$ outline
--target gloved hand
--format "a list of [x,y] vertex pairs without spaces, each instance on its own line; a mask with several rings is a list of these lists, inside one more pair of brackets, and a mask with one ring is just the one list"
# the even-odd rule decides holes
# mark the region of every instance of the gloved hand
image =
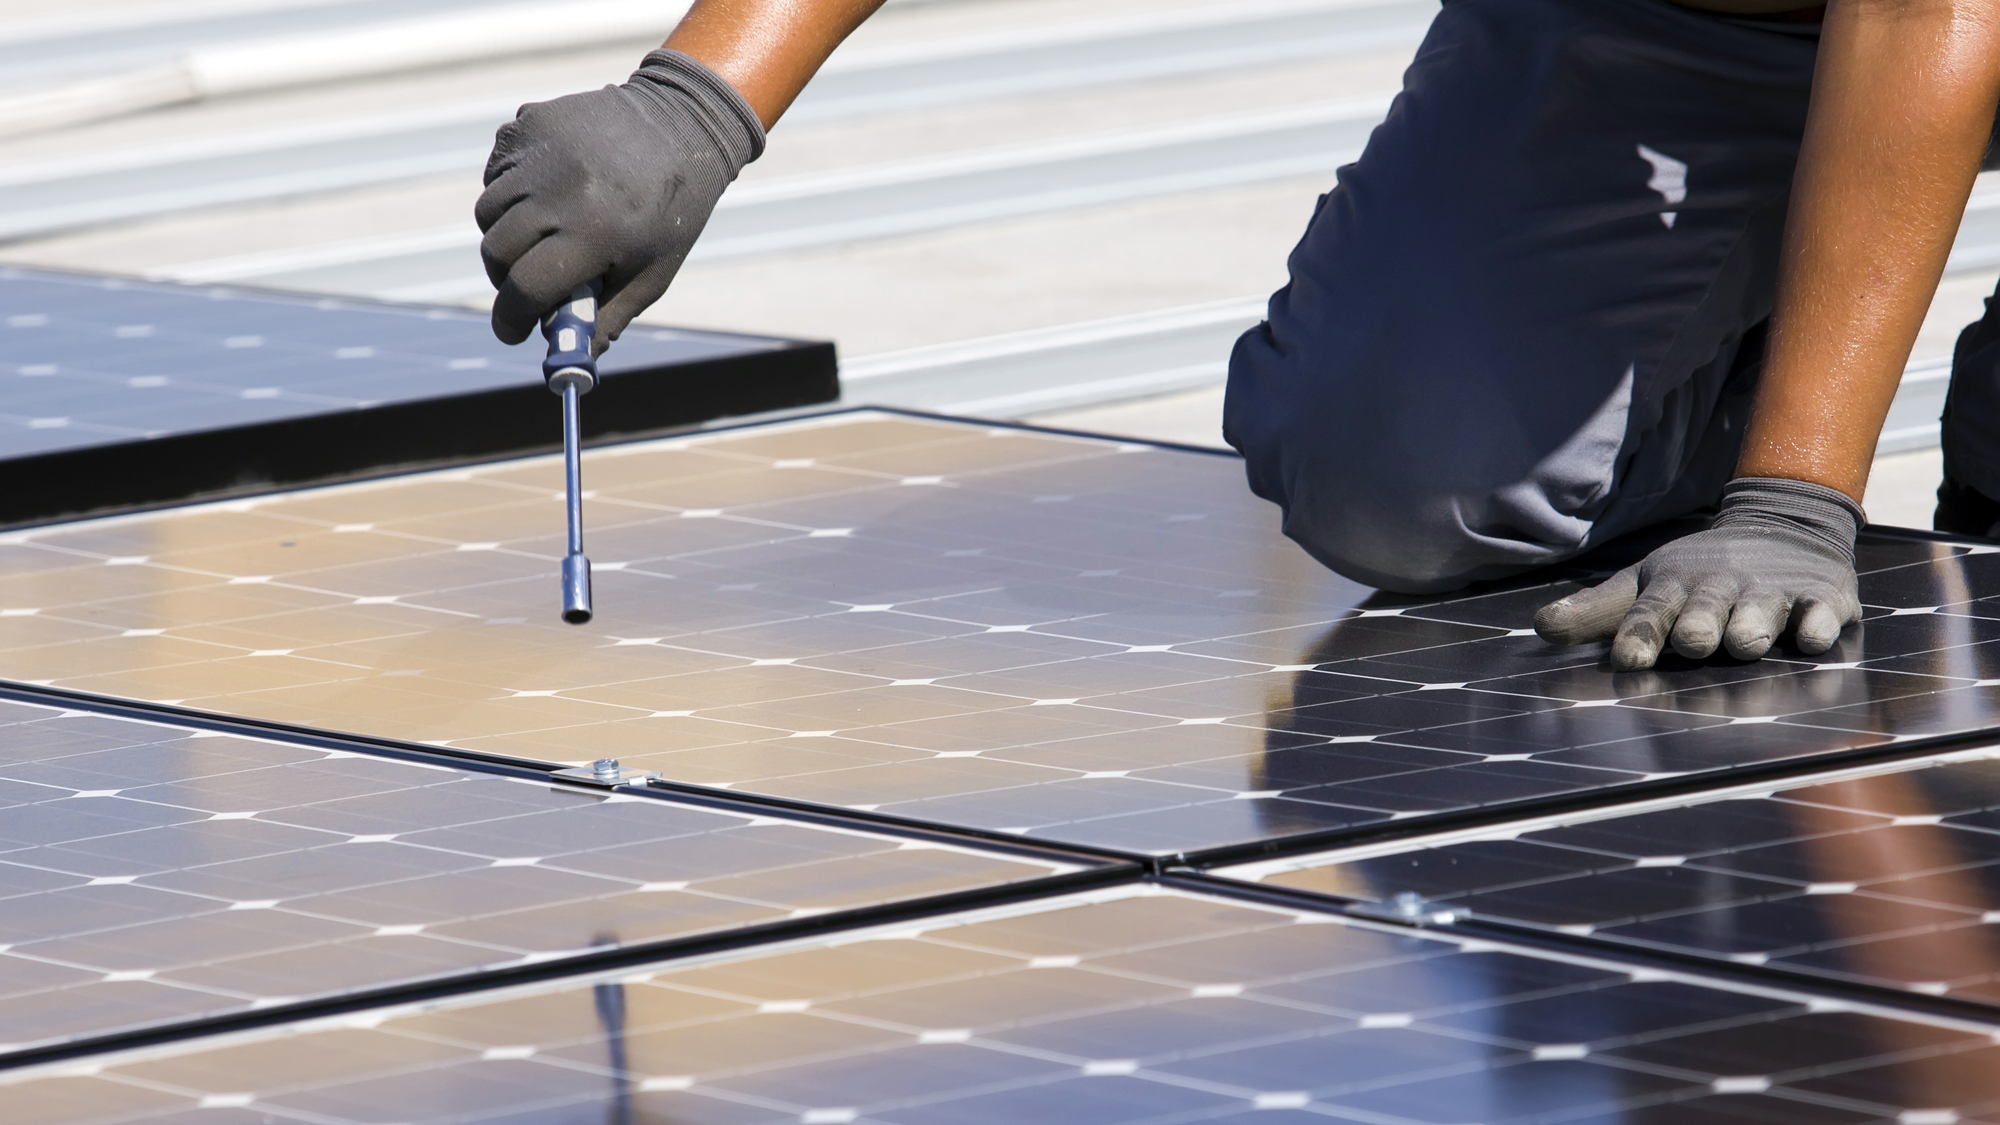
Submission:
[[1861,619],[1853,547],[1866,515],[1854,501],[1838,491],[1815,484],[1775,478],[1740,478],[1725,486],[1719,514],[1709,529],[1668,543],[1601,584],[1544,606],[1535,617],[1535,629],[1544,639],[1559,644],[1581,644],[1613,637],[1612,665],[1618,672],[1652,667],[1666,642],[1686,658],[1706,658],[1720,645],[1738,659],[1760,659],[1788,626],[1794,628],[1799,651],[1814,655],[1830,648],[1844,627]]
[[765,133],[754,111],[728,82],[684,53],[662,49],[651,52],[626,84],[522,106],[516,119],[499,128],[474,216],[485,235],[480,248],[488,276],[499,290],[491,312],[494,332],[506,344],[520,343],[577,287],[597,277],[604,281],[591,353],[600,354],[638,314],[664,294],[725,188],[764,149]]

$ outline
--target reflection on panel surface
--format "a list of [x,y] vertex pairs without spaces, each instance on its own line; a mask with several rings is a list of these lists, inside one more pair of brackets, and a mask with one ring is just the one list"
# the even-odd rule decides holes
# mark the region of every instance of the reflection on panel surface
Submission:
[[1008,883],[1051,873],[1046,864],[680,806],[645,798],[594,794],[434,767],[0,703],[0,1046],[51,1041],[518,962],[527,957],[723,930],[815,912]]
[[1408,890],[1472,913],[1556,926],[1626,942],[1703,952],[1753,963],[2000,1004],[2000,817],[2000,759],[1965,755],[1885,773],[1786,788],[1772,793],[1534,828],[1511,838],[1484,839],[1338,862],[1309,856],[1233,872],[1277,884],[1377,900]]
[[1526,631],[1535,606],[1573,587],[1565,581],[1426,601],[1378,596],[1324,571],[1276,533],[1276,511],[1248,494],[1236,459],[1082,437],[860,412],[597,451],[587,458],[589,547],[598,564],[598,620],[579,630],[556,622],[553,573],[563,547],[558,465],[547,459],[38,531],[0,541],[11,620],[0,644],[0,676],[223,712],[563,762],[613,756],[682,781],[1133,850],[1170,852],[1834,750],[1989,725],[1999,716],[2000,618],[1980,611],[1991,555],[1938,544],[1871,539],[1862,550],[1871,619],[1828,655],[1609,675],[1602,646],[1553,649]]
[[[0,368],[0,459],[370,407],[396,402],[535,384],[541,357],[535,348],[507,348],[492,337],[483,314],[467,310],[412,307],[9,268],[0,271],[0,336],[7,360]],[[641,328],[605,359],[608,376],[772,349],[784,342],[765,338]]]
[[789,950],[351,1020],[345,1025],[101,1060],[89,1074],[19,1080],[6,1092],[15,1123],[161,1121],[228,1108],[242,1120],[480,1122],[952,1125],[997,1122],[1464,1122],[1818,1122],[1969,1121],[2000,1106],[1999,1050],[1988,1035],[1704,986],[1485,949],[1180,894],[1051,901],[1005,915],[938,921],[919,931]]

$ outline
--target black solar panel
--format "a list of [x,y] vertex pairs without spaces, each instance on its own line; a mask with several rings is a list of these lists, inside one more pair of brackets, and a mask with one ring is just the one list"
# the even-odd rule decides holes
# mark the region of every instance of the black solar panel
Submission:
[[596,948],[674,938],[1050,875],[1062,865],[543,783],[0,702],[0,1051],[502,966]]
[[1826,977],[2000,1004],[2000,952],[1990,939],[2000,908],[2000,764],[1991,751],[1969,751],[1884,772],[1605,817],[1602,813],[1508,826],[1491,837],[1429,847],[1373,848],[1365,857],[1305,856],[1222,873],[1257,877],[1274,884],[1378,901],[1411,891],[1447,909],[1547,926],[1647,948],[1683,951]]
[[[11,610],[34,618],[0,642],[0,674],[65,688],[565,764],[611,755],[681,782],[1135,852],[1174,854],[1882,746],[1898,735],[1978,731],[2000,722],[2000,694],[1981,682],[1998,620],[1949,612],[1893,613],[1885,606],[1829,653],[1608,675],[1602,646],[1553,649],[1526,628],[1535,607],[1574,586],[1567,580],[1441,599],[1386,599],[1324,571],[1275,534],[1270,509],[1246,493],[1236,459],[1129,443],[866,412],[604,449],[586,467],[600,617],[580,631],[556,621],[550,576],[562,550],[555,462],[513,462],[344,489],[280,494],[229,508],[53,527],[0,544]],[[1976,548],[1887,538],[1871,540],[1861,592],[1872,607],[1922,583],[1975,582]]]
[[1080,902],[1056,900],[1008,915],[937,918],[919,929],[685,967],[660,966],[513,995],[386,1013],[248,1041],[103,1058],[88,1076],[32,1078],[9,1089],[10,1105],[66,1105],[66,1122],[157,1121],[214,1109],[330,1123],[449,1118],[463,1122],[606,1121],[881,1123],[1246,1121],[1481,1122],[1965,1122],[2000,1106],[1991,1077],[1993,1038],[1974,1028],[1815,1006],[1799,996],[1632,975],[1604,965],[1553,959],[1179,894]]
[[[0,500],[0,525],[73,513],[359,475],[384,468],[506,455],[560,444],[559,414],[540,381],[540,348],[501,346],[478,312],[5,267],[0,277],[0,463],[33,487],[11,488]],[[585,415],[588,435],[646,432],[736,414],[829,401],[838,396],[832,345],[774,338],[637,326],[604,356],[602,386]]]
[[[557,465],[540,457],[32,529],[0,535],[0,693],[0,904],[0,1074],[10,1121],[960,1123],[990,1122],[1861,1123],[1927,1125],[2000,1119],[1991,927],[2000,836],[1999,585],[1991,545],[1871,532],[1860,548],[1867,619],[1828,654],[1608,672],[1603,648],[1551,649],[1526,629],[1534,608],[1645,546],[1630,542],[1582,565],[1442,598],[1390,598],[1339,580],[1282,540],[1233,458],[1099,437],[859,410],[593,449],[585,471],[600,616],[583,629],[556,621],[552,574],[562,546]],[[648,787],[554,784],[551,773],[604,757],[663,776]]]

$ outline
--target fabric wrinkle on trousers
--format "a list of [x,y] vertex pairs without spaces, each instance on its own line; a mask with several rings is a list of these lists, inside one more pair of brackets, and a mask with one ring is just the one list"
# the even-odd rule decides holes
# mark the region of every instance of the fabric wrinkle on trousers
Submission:
[[1635,528],[1711,505],[1732,473],[1761,361],[1763,325],[1771,313],[1786,205],[1809,99],[1816,38],[1793,27],[1763,26],[1690,11],[1661,0],[1445,0],[1384,122],[1320,204],[1289,262],[1290,282],[1271,298],[1267,321],[1243,335],[1231,356],[1223,430],[1244,457],[1252,491],[1282,506],[1284,532],[1334,571],[1381,588],[1414,593],[1441,591],[1563,560]]

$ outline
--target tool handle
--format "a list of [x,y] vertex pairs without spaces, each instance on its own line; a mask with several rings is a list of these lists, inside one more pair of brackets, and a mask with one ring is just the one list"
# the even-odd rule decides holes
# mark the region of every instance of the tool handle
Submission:
[[550,348],[543,364],[543,373],[553,391],[561,394],[563,382],[575,383],[579,394],[593,390],[596,380],[596,362],[590,351],[590,343],[595,330],[601,282],[594,280],[572,291],[569,299],[543,320],[542,330]]

